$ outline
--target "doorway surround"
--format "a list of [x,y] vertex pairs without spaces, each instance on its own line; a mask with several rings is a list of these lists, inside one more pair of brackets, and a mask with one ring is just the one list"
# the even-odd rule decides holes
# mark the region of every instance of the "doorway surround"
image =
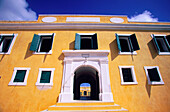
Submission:
[[79,69],[81,67],[90,67],[94,69],[98,72],[99,82],[99,101],[102,102],[114,102],[113,99],[113,95],[111,91],[110,82],[109,70],[108,65],[108,55],[110,51],[108,50],[63,50],[62,52],[64,55],[64,62],[63,75],[62,82],[61,93],[59,94],[59,98],[58,102],[74,102],[77,100],[74,100],[74,95],[73,91],[74,81],[75,71]]

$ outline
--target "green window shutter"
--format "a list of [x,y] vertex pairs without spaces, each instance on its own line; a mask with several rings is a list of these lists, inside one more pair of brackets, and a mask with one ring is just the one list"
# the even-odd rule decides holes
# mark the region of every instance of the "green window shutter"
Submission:
[[170,46],[170,35],[167,35],[166,38]]
[[92,49],[98,49],[97,34],[95,33],[92,37]]
[[27,70],[17,70],[15,78],[13,82],[24,82],[26,71]]
[[51,71],[42,71],[40,81],[40,83],[50,83]]
[[81,42],[81,36],[80,35],[76,33],[75,42],[75,48],[76,50],[80,50]]
[[31,51],[37,51],[39,46],[40,40],[41,39],[39,35],[34,34],[34,35],[30,48]]
[[160,53],[160,49],[156,39],[153,33],[153,41],[156,48],[158,52],[159,53]]
[[170,49],[170,45],[169,41],[170,39],[170,35],[166,36],[164,36],[164,39],[169,49]]
[[52,46],[53,42],[54,34],[53,32],[52,37],[51,47],[50,51],[51,50],[53,45]]
[[129,36],[128,39],[130,46],[130,51],[133,52],[134,51],[133,46],[131,40],[131,38]]
[[121,47],[119,37],[117,34],[116,32],[116,35],[117,44],[119,51],[121,51]]
[[2,41],[3,40],[3,36],[1,34],[0,37],[0,45]]
[[131,42],[130,40],[132,47],[133,45],[132,49],[133,47],[132,51],[140,50],[140,48],[135,34],[132,34],[131,36],[130,34],[130,38]]
[[8,51],[11,44],[14,37],[14,34],[10,41],[7,47],[7,51]]

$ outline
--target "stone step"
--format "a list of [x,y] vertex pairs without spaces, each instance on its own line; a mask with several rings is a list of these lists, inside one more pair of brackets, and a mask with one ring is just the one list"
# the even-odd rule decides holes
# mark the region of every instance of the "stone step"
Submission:
[[79,101],[81,100],[73,102],[60,103],[56,103],[56,105],[49,106],[47,110],[41,111],[42,112],[128,112],[128,110],[123,108],[119,105],[118,105],[113,102],[108,102],[92,101]]
[[104,110],[117,109],[121,109],[121,106],[116,104],[112,105],[86,105],[82,106],[84,105],[80,106],[76,105],[77,106],[70,105],[72,106],[64,106],[66,105],[62,106],[54,105],[49,107],[48,110],[51,110],[49,111],[54,110]]
[[114,105],[114,102],[106,102],[92,101],[94,102],[90,101],[92,102],[86,101],[77,101],[76,103],[76,101],[73,103],[58,103],[55,105],[60,106],[86,106],[91,105],[89,106],[96,105]]
[[40,112],[128,112],[128,110],[123,108],[119,109],[115,109],[105,110],[50,110],[52,111],[46,110]]

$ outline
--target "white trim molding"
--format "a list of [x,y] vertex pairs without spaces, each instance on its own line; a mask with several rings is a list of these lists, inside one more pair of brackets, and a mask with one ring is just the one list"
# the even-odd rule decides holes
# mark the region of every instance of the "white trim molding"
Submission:
[[120,50],[118,54],[123,55],[137,55],[137,52],[136,51],[130,52],[122,52]]
[[0,30],[33,30],[51,30],[60,29],[64,30],[65,29],[70,30],[85,29],[102,30],[106,30],[123,31],[156,31],[164,32],[166,31],[170,31],[170,25],[166,25],[150,24],[122,24],[104,23],[0,23]]
[[52,54],[52,51],[54,40],[56,34],[55,32],[54,35],[53,34],[53,33],[40,33],[37,35],[42,36],[51,36],[53,35],[53,37],[51,38],[53,38],[52,42],[51,46],[52,44],[51,49],[49,52],[39,52],[40,48],[40,44],[39,47],[38,53],[37,51],[33,52],[33,54]]
[[15,42],[16,38],[18,35],[19,34],[0,34],[2,36],[13,36],[14,35],[13,39],[8,50],[8,52],[0,52],[0,54],[10,54],[13,46]]
[[100,22],[100,17],[67,17],[66,20],[66,22]]
[[[133,85],[138,84],[137,80],[136,79],[134,68],[134,66],[119,66],[120,75],[121,81],[121,85]],[[133,81],[134,82],[124,82],[122,70],[122,68],[130,68],[131,69],[131,73]]]
[[110,78],[109,74],[108,59],[109,50],[64,50],[62,51],[65,57],[64,58],[64,64],[63,75],[61,91],[58,102],[75,102],[75,100],[73,98],[74,94],[73,93],[74,75],[76,74],[74,74],[77,69],[81,67],[90,67],[94,69],[98,72],[99,82],[99,101],[106,102],[113,102],[113,95],[111,91]]
[[[16,67],[15,66],[14,70],[11,80],[8,85],[22,86],[23,86],[27,85],[28,73],[29,75],[30,68]],[[14,80],[16,76],[16,74],[18,70],[26,70],[25,79],[24,77],[24,82],[14,82]]]
[[[148,84],[151,85],[164,85],[164,83],[160,73],[159,68],[158,66],[144,66],[145,71],[147,79],[148,79]],[[159,82],[157,81],[151,81],[148,73],[148,69],[153,69],[151,68],[156,68],[159,76],[160,77],[160,81]]]
[[[53,82],[54,72],[55,68],[39,68],[39,71],[37,81],[35,85],[38,86],[53,86]],[[51,83],[40,83],[41,75],[42,75],[42,71],[51,71],[50,82]]]

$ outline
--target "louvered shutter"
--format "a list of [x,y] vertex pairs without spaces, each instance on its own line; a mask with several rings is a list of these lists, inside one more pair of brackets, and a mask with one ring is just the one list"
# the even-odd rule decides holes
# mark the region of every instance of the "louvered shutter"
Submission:
[[14,33],[13,36],[10,41],[7,47],[6,53],[7,51],[8,53],[8,51],[13,39],[14,39]]
[[97,34],[95,33],[92,37],[92,49],[98,49]]
[[1,44],[3,37],[4,36],[0,35],[0,44]]
[[37,51],[39,47],[40,39],[41,39],[39,35],[34,34],[34,35],[30,48],[31,51]]
[[115,36],[116,35],[117,44],[119,51],[121,51],[121,47],[119,37],[116,32]]
[[170,51],[170,35],[166,36],[164,36],[165,41]]
[[130,35],[130,39],[131,41],[130,40],[132,47],[132,51],[140,50],[140,48],[135,34],[131,34],[133,35]]
[[160,53],[160,49],[156,39],[154,35],[153,36],[153,42],[158,52],[159,53]]
[[76,33],[75,40],[75,48],[76,50],[80,50],[81,42],[81,36],[80,35]]

